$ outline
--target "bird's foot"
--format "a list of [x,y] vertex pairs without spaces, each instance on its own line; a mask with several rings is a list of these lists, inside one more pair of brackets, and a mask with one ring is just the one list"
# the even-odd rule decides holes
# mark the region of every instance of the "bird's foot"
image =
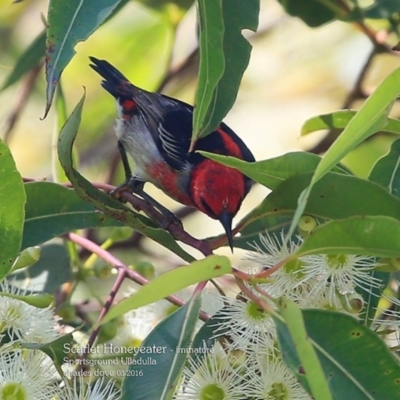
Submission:
[[150,204],[155,209],[164,217],[159,223],[162,229],[166,229],[171,224],[177,225],[181,227],[183,226],[181,220],[173,213],[153,198],[149,195],[142,189],[135,191],[136,195],[137,194]]
[[121,184],[114,189],[109,192],[110,195],[114,198],[121,201],[122,202],[127,202],[121,197],[122,192],[126,191],[130,193],[136,193],[142,191],[143,189],[144,184],[140,181],[138,181],[135,177],[131,176],[132,177],[129,177]]
[[127,191],[135,194],[139,196],[149,204],[161,214],[164,218],[159,222],[161,229],[167,229],[170,224],[174,224],[183,227],[181,220],[173,213],[149,195],[143,190],[144,182],[139,181],[133,176],[128,178],[120,185],[108,193],[113,197],[123,202],[125,201],[121,195],[123,191]]
[[181,229],[183,226],[182,221],[174,214],[168,210],[167,209],[168,213],[161,212],[164,218],[160,223],[160,227],[163,229],[167,229],[171,224],[174,224],[180,227]]

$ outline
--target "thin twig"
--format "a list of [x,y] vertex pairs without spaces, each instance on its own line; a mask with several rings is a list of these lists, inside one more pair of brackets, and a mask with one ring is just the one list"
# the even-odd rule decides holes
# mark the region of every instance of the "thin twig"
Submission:
[[[118,275],[103,307],[98,318],[96,329],[91,332],[87,346],[85,346],[85,351],[82,355],[83,359],[87,357],[96,339],[99,332],[101,322],[111,307],[124,279],[128,278],[142,286],[150,282],[136,271],[130,269],[127,265],[95,243],[85,238],[74,233],[69,233],[64,236],[73,242],[95,254],[101,258],[110,265],[118,270]],[[175,295],[171,295],[165,298],[174,305],[181,306],[185,305],[185,301]],[[199,317],[202,320],[206,322],[210,319],[210,315],[201,310]]]
[[[174,221],[170,222],[168,221],[166,229],[175,239],[180,241],[200,251],[204,256],[208,256],[213,254],[210,246],[208,242],[194,238],[188,233],[184,230],[182,225],[177,223]],[[162,226],[166,223],[165,216],[144,200],[124,190],[121,194],[121,198],[126,201],[130,203],[135,209],[139,209],[144,211],[145,213]]]
[[[351,108],[353,102],[360,99],[364,99],[368,97],[368,95],[363,88],[364,82],[368,72],[375,58],[379,52],[376,47],[374,47],[367,58],[359,73],[355,83],[353,87],[348,94],[345,99],[340,109],[346,109]],[[332,128],[327,132],[326,136],[315,145],[306,151],[316,154],[321,154],[327,151],[333,143],[336,140],[340,133],[337,129]]]
[[29,72],[16,99],[14,104],[11,109],[11,111],[7,118],[4,136],[4,142],[8,142],[11,134],[28,101],[29,97],[32,92],[37,79],[41,70],[43,66],[43,63],[40,63]]

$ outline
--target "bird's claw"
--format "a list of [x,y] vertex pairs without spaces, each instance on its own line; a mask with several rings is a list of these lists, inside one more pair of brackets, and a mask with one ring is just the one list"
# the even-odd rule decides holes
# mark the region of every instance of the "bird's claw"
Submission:
[[141,188],[143,185],[141,181],[139,185],[137,179],[134,178],[136,177],[130,176],[121,184],[114,189],[108,192],[114,198],[121,201],[122,202],[127,202],[122,198],[121,193],[125,191],[126,191],[130,193],[135,193],[137,188]]
[[109,190],[109,195],[114,198],[124,203],[126,203],[126,200],[124,200],[121,194],[125,191],[132,192],[132,190],[129,185],[128,182],[124,182],[124,183],[120,185],[114,189],[110,191]]
[[165,213],[165,211],[161,213],[164,217],[163,221],[160,222],[160,227],[165,230],[170,226],[168,225],[174,224],[180,227],[181,229],[183,226],[182,221],[174,214],[171,212]]
[[163,229],[167,229],[169,225],[174,224],[180,227],[183,227],[181,220],[173,213],[167,209],[144,192],[142,188],[143,186],[141,181],[138,185],[138,181],[133,177],[131,177],[126,179],[123,183],[112,190],[109,193],[112,197],[122,202],[126,202],[123,198],[121,194],[125,191],[130,193],[134,193],[142,197],[145,201],[151,205],[158,211],[163,215],[163,219],[160,223],[160,227]]

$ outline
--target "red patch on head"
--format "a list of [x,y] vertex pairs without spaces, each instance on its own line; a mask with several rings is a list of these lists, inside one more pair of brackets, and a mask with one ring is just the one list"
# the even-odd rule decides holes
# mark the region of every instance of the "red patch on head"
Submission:
[[222,212],[226,211],[233,216],[237,213],[245,196],[245,179],[242,173],[238,171],[207,159],[201,162],[192,172],[192,177],[190,186],[191,196],[196,207],[197,208],[214,219],[218,219]]

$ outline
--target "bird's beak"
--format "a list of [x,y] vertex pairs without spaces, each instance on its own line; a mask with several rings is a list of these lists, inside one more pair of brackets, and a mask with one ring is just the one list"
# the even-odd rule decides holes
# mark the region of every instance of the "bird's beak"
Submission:
[[225,209],[221,214],[219,218],[219,220],[221,223],[226,233],[227,239],[232,252],[233,254],[233,244],[232,225],[232,217]]

